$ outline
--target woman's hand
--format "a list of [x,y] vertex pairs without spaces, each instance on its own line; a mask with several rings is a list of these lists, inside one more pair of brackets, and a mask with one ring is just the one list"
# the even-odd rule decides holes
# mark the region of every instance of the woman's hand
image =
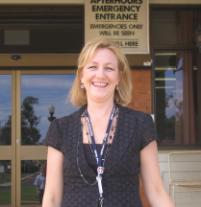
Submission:
[[147,196],[148,200],[152,207],[174,207],[174,205],[169,196],[165,190],[162,179],[161,178],[159,166],[158,154],[157,145],[156,141],[153,141],[150,143],[142,149],[140,154],[141,166],[141,176],[146,196]]
[[63,193],[63,163],[64,157],[62,153],[54,148],[49,146],[48,148],[47,159],[47,167],[46,178],[45,191],[43,199],[42,207],[60,207],[61,205]]

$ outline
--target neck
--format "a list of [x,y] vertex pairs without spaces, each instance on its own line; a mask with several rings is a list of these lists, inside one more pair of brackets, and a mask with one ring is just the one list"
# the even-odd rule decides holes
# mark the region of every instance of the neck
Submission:
[[114,105],[114,103],[110,101],[111,102],[105,103],[106,102],[102,103],[92,102],[88,102],[87,109],[90,116],[91,117],[98,118],[108,116],[111,112]]

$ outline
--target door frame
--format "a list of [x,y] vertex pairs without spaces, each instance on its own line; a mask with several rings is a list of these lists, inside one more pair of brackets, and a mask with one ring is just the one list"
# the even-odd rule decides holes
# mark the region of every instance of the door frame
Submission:
[[4,55],[0,54],[0,59],[5,60],[0,63],[0,75],[11,75],[11,111],[12,117],[11,122],[11,145],[0,146],[0,160],[11,160],[11,206],[16,207],[21,207],[21,161],[28,160],[46,160],[47,147],[40,145],[21,145],[21,79],[22,75],[43,75],[70,74],[75,73],[75,60],[78,56],[75,54],[54,54],[56,55],[50,54],[23,54],[21,59],[24,59],[19,63],[12,60],[11,55]]

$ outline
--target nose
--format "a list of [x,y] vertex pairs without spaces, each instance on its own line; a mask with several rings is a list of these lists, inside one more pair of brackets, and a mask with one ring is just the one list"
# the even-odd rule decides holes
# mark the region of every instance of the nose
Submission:
[[96,75],[98,77],[104,77],[105,73],[104,72],[104,68],[102,67],[98,67],[98,69]]

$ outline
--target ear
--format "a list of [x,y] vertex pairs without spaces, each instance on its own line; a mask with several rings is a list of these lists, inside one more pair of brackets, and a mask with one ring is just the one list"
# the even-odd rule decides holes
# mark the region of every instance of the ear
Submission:
[[78,77],[79,77],[80,82],[82,82],[83,78],[83,73],[82,69],[79,73]]

